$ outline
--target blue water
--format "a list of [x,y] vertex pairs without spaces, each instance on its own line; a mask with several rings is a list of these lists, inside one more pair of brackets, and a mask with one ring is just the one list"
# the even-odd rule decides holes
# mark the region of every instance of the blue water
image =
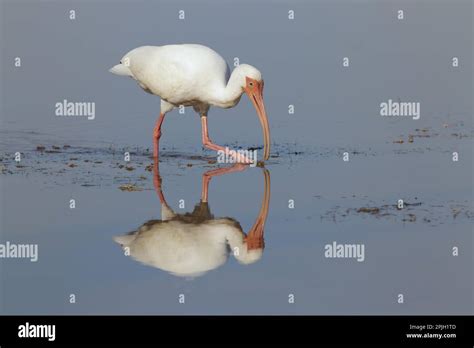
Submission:
[[[472,26],[472,3],[460,1],[447,7],[441,2],[404,2],[405,22],[395,20],[400,2],[299,2],[219,4],[210,0],[198,6],[190,2],[123,2],[113,5],[108,2],[52,2],[34,3],[9,1],[0,3],[3,29],[0,42],[2,53],[0,157],[0,242],[39,244],[39,261],[0,259],[0,313],[9,314],[473,314],[473,188],[472,67]],[[159,200],[152,186],[153,173],[147,170],[152,129],[159,110],[159,98],[144,94],[133,81],[106,72],[127,51],[142,44],[163,44],[172,42],[199,42],[214,47],[230,64],[235,56],[260,68],[265,79],[265,98],[272,134],[272,157],[266,165],[271,177],[271,201],[264,234],[265,246],[262,258],[254,264],[240,265],[231,254],[225,264],[194,279],[184,279],[128,258],[113,239],[161,216]],[[218,167],[214,153],[202,150],[199,118],[189,108],[184,115],[172,111],[164,122],[160,170],[167,202],[178,213],[190,212],[200,200],[202,173]],[[215,217],[232,217],[248,232],[259,211],[264,191],[261,167],[211,179],[208,203]],[[211,109],[209,120],[211,138],[218,144],[245,147],[261,145],[261,129],[251,104],[245,96],[237,107],[227,110]],[[96,120],[61,118],[54,116],[54,104],[63,100],[96,102]],[[398,100],[421,102],[421,120],[380,117],[380,102]],[[365,261],[325,258],[325,246],[334,242],[365,245]],[[35,151],[38,145],[61,147],[58,153]],[[177,21],[177,11],[183,7],[188,12],[185,23]],[[120,191],[119,186],[132,183],[142,191]],[[74,23],[65,16],[72,7],[78,12]],[[450,65],[452,56],[459,56],[461,64],[456,70]],[[22,68],[16,68],[11,64],[15,56],[22,56]],[[361,208],[380,208],[377,214],[357,212]],[[296,21],[287,21],[288,8],[295,9]],[[351,57],[350,69],[341,67],[343,56]],[[393,206],[401,199],[410,204],[400,210]],[[122,161],[125,150],[133,153],[130,163]],[[14,163],[14,152],[22,152],[22,163]],[[459,162],[452,162],[452,152],[459,152]],[[69,199],[76,199],[76,209],[69,209]],[[289,104],[295,105],[295,114],[287,114]],[[350,152],[350,161],[343,162],[343,152]],[[185,295],[185,304],[178,303],[180,293]],[[399,293],[404,295],[404,304],[397,303]],[[453,256],[453,247],[459,247],[459,256]],[[133,165],[131,172],[118,166]]]

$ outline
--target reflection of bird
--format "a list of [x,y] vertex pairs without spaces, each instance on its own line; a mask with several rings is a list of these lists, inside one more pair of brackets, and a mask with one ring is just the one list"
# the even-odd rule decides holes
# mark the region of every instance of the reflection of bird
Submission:
[[124,248],[131,257],[143,263],[169,272],[177,276],[192,277],[201,275],[224,264],[228,258],[229,252],[233,254],[240,263],[248,264],[259,260],[262,256],[264,244],[263,238],[265,221],[268,213],[270,194],[270,178],[268,170],[263,169],[265,180],[264,199],[257,219],[248,233],[244,234],[240,225],[237,221],[231,218],[215,218],[211,215],[207,201],[209,180],[214,176],[245,169],[244,165],[238,164],[231,167],[208,171],[203,176],[203,186],[201,200],[192,213],[182,214],[175,214],[168,205],[161,190],[161,179],[159,175],[157,163],[155,165],[156,170],[154,180],[155,187],[162,205],[162,219],[149,221],[143,224],[138,230],[125,235],[115,237],[114,240]]
[[112,73],[131,77],[137,81],[141,88],[150,93],[161,97],[161,111],[154,130],[154,158],[158,157],[162,123],[166,113],[178,106],[193,106],[194,110],[200,114],[202,127],[202,141],[204,146],[215,151],[223,151],[234,157],[239,163],[249,163],[250,159],[226,148],[215,144],[209,138],[207,123],[207,114],[210,106],[225,108],[235,107],[244,92],[248,95],[255,107],[263,129],[264,141],[264,152],[263,159],[268,160],[270,151],[270,132],[263,99],[263,80],[260,72],[252,66],[245,64],[237,66],[230,76],[228,66],[223,58],[213,50],[205,46],[193,44],[182,45],[150,46],[139,47],[127,53],[122,59],[119,64],[110,69]]

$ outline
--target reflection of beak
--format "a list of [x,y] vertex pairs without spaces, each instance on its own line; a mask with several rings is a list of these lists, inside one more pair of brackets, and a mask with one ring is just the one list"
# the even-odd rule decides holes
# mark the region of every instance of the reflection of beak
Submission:
[[260,210],[257,218],[254,224],[247,234],[246,240],[247,244],[248,250],[260,249],[264,249],[264,235],[265,223],[268,215],[270,200],[270,172],[266,169],[262,167],[264,176],[265,183],[264,190],[264,196]]
[[265,105],[263,99],[263,81],[256,86],[253,91],[246,89],[246,92],[255,107],[262,127],[264,139],[264,157],[263,155],[264,160],[268,160],[270,153],[270,133],[267,115],[266,116]]

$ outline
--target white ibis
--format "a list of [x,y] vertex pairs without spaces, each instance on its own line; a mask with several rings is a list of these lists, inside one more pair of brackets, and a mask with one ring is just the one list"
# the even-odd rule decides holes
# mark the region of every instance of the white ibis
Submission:
[[161,127],[166,113],[179,106],[192,106],[201,117],[202,133],[202,142],[205,147],[217,151],[224,151],[226,155],[232,156],[237,163],[252,163],[250,159],[236,152],[213,143],[208,134],[207,117],[210,106],[225,108],[234,107],[240,100],[243,93],[247,94],[255,107],[263,129],[264,145],[263,159],[268,160],[270,152],[270,132],[263,97],[264,82],[260,71],[251,65],[243,64],[236,67],[231,74],[228,66],[225,61],[218,53],[206,46],[195,44],[180,44],[182,45],[144,46],[133,49],[122,58],[119,64],[109,70],[114,74],[133,77],[142,89],[161,98],[161,107],[160,114],[154,129],[154,157],[158,158]]
[[143,224],[135,231],[128,234],[114,237],[114,240],[127,250],[129,255],[134,259],[144,264],[158,268],[180,277],[196,277],[220,266],[226,262],[231,252],[241,264],[248,264],[256,262],[262,257],[264,245],[264,226],[268,214],[270,197],[270,175],[267,169],[262,168],[265,180],[264,195],[261,208],[254,224],[246,235],[239,224],[234,218],[215,218],[211,215],[208,203],[208,185],[212,177],[242,170],[248,167],[244,164],[236,164],[231,167],[215,169],[207,172],[203,175],[201,199],[192,213],[176,214],[167,204],[161,189],[161,179],[159,175],[158,164],[155,164],[154,186],[161,202],[161,220],[151,220]]

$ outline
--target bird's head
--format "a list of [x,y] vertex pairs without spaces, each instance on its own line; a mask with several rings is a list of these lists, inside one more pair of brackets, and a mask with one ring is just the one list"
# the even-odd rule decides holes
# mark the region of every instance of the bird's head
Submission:
[[143,59],[146,59],[146,51],[150,49],[147,45],[142,47],[138,47],[126,53],[120,60],[118,64],[109,69],[109,72],[121,76],[128,76],[134,78],[133,71],[132,73],[133,65],[139,65],[143,63]]
[[126,56],[124,56],[117,65],[114,66],[108,71],[116,75],[133,77],[133,75],[130,69],[130,58]]
[[263,96],[264,82],[261,74],[259,70],[252,66],[247,64],[241,64],[235,69],[240,79],[242,88],[252,102],[257,112],[263,130],[264,142],[264,160],[268,160],[270,153],[270,134],[269,125],[264,103]]

